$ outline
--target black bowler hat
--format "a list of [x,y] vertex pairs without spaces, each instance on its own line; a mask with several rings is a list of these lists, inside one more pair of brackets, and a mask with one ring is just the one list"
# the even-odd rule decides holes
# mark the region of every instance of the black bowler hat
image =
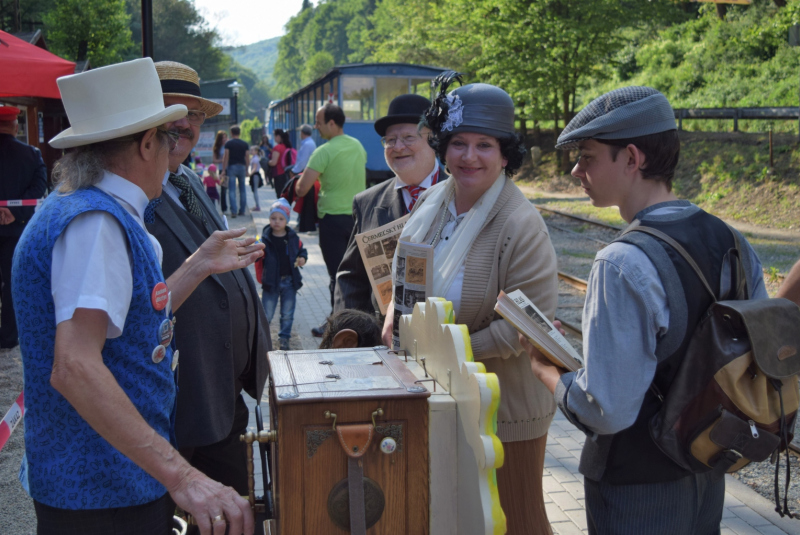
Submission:
[[388,112],[386,116],[379,119],[373,124],[376,131],[381,137],[385,136],[388,127],[397,124],[402,124],[409,123],[417,126],[426,110],[430,107],[431,103],[427,98],[414,94],[404,94],[393,99],[389,105]]

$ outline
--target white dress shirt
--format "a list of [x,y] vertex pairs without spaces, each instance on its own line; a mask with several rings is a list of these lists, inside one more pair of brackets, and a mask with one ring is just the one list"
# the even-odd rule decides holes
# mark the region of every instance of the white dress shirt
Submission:
[[[410,208],[412,199],[407,187],[408,186],[399,176],[395,176],[395,190],[402,189],[402,194],[406,209],[410,211]],[[433,185],[432,180],[439,170],[438,162],[429,174],[419,185],[419,187],[423,188],[423,191],[428,189]]]
[[[133,281],[130,251],[125,231],[115,217],[104,211],[91,211],[76,216],[67,226],[56,241],[52,254],[51,291],[54,300],[56,324],[71,319],[76,308],[103,310],[108,316],[107,338],[115,338],[121,335],[130,305]],[[158,240],[147,232],[143,218],[145,209],[149,201],[143,190],[131,182],[106,170],[103,177],[96,187],[114,198],[136,221],[145,231],[154,249],[160,266],[162,259],[162,250]]]

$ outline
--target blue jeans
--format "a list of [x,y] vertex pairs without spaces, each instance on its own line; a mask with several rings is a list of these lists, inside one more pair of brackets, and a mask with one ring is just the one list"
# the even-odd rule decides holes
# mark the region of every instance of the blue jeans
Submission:
[[246,170],[243,164],[228,165],[227,174],[230,180],[228,189],[229,191],[230,209],[232,214],[237,213],[237,179],[238,181],[238,190],[241,201],[241,205],[239,208],[238,215],[242,215],[245,213],[246,201]]
[[265,289],[262,294],[262,303],[264,307],[268,321],[271,322],[277,307],[278,301],[280,297],[280,325],[279,338],[288,340],[291,336],[296,300],[296,292],[293,286],[292,276],[286,276],[281,278],[280,283],[278,288],[274,288],[268,293]]

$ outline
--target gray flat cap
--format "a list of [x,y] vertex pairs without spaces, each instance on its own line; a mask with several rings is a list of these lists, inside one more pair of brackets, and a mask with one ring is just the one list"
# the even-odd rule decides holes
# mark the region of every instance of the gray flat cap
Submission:
[[462,132],[472,132],[485,134],[498,138],[510,137],[514,135],[514,105],[510,96],[502,89],[492,85],[481,83],[474,83],[457,88],[448,94],[448,100],[452,100],[448,112],[448,120],[441,126],[440,135]]
[[574,117],[558,137],[556,148],[574,148],[579,142],[589,139],[628,139],[677,129],[673,110],[665,96],[654,88],[640,86],[632,86],[618,89],[602,95],[591,102]]

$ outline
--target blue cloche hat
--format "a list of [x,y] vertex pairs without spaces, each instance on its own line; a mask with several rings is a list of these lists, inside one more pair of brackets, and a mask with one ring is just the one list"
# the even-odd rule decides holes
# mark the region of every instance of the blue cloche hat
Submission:
[[515,136],[514,122],[515,111],[512,99],[503,89],[489,84],[479,83],[469,84],[446,93],[448,86],[454,81],[461,81],[460,74],[450,71],[438,77],[435,82],[439,84],[440,93],[426,113],[426,124],[440,137],[460,132],[472,132],[486,134],[498,138],[506,138]]

